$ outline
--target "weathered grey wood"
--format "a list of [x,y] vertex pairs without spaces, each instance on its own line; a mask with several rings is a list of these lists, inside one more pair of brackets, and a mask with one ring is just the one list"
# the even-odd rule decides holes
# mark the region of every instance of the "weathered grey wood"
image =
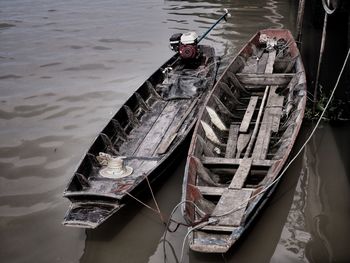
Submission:
[[[245,158],[249,157],[250,152],[256,138],[256,135],[258,131],[261,119],[262,112],[264,108],[266,98],[270,88],[268,85],[265,89],[265,90],[261,105],[259,109],[258,117],[257,118],[253,132],[252,137],[250,141],[244,156]],[[273,72],[273,66],[275,61],[276,55],[276,51],[274,50],[270,52],[269,53],[267,61],[267,64],[265,69],[265,73],[268,74]]]
[[287,87],[288,91],[288,96],[286,108],[286,115],[289,116],[289,114],[293,107],[293,100],[294,96],[293,95],[293,91],[299,80],[300,76],[300,74],[296,73],[290,82]]
[[119,136],[124,140],[126,140],[127,136],[126,132],[125,131],[118,121],[114,119],[111,120],[115,130],[116,130]]
[[271,52],[270,50],[268,57],[266,66],[265,71],[265,73],[272,73],[273,71],[273,67],[276,57],[276,50],[272,50]]
[[141,108],[146,111],[149,111],[150,109],[149,105],[145,102],[141,95],[137,92],[135,92],[135,95],[138,102]]
[[230,72],[226,73],[228,74],[230,79],[235,87],[239,88],[240,89],[245,91],[245,89],[241,82],[240,81],[235,74],[234,74]]
[[260,58],[257,63],[258,64],[257,69],[257,73],[264,73],[265,71],[268,57],[268,53],[263,53],[260,57]]
[[247,146],[249,142],[251,137],[251,133],[243,133],[239,134],[237,142],[237,149],[236,158],[240,158],[240,156],[243,151]]
[[257,117],[252,134],[252,138],[249,142],[247,149],[244,156],[245,158],[249,157],[249,155],[253,146],[255,139],[259,129],[260,121],[261,123],[261,118],[265,104],[265,102],[267,99],[267,98],[269,91],[269,86],[267,86],[264,93],[261,104],[259,108],[258,116]]
[[187,118],[188,116],[192,111],[195,106],[198,102],[198,99],[195,99],[190,105],[186,111],[176,125],[171,128],[165,135],[164,138],[158,148],[157,153],[158,154],[164,154],[168,149],[171,144],[176,137],[178,133],[178,131],[181,127],[183,123]]
[[142,119],[143,124],[133,129],[128,136],[128,140],[120,146],[119,151],[121,155],[130,156],[134,155],[136,150],[140,145],[155,123],[162,112],[168,103],[168,102],[163,101],[159,101],[155,103],[154,103],[150,112],[145,114]]
[[110,152],[113,155],[118,155],[119,153],[115,148],[111,140],[106,134],[101,132],[99,135],[101,138],[106,148],[106,152]]
[[250,123],[256,107],[258,101],[258,97],[256,96],[252,96],[250,99],[249,103],[242,121],[238,132],[245,133],[248,131]]
[[124,104],[123,107],[127,115],[129,120],[132,124],[134,126],[138,125],[140,122],[136,117],[134,113],[130,108],[128,105]]
[[191,249],[195,251],[207,253],[224,253],[228,250],[232,243],[234,243],[234,239],[230,237],[230,233],[219,233],[217,234],[212,232],[197,230],[199,231],[193,231],[193,240],[191,237],[189,240],[189,244]]
[[278,132],[279,130],[280,121],[282,116],[283,111],[283,107],[284,97],[282,96],[277,96],[275,100],[273,105],[271,106],[270,111],[271,115],[273,116],[272,123],[272,131],[274,132]]
[[257,69],[258,65],[257,60],[255,56],[253,57],[248,57],[245,65],[241,72],[244,73],[256,73],[257,71]]
[[220,116],[218,115],[217,111],[216,111],[212,108],[208,106],[205,107],[205,108],[210,118],[211,123],[215,125],[219,130],[223,131],[227,131],[228,129],[225,124],[222,120]]
[[240,189],[242,188],[247,177],[250,171],[252,163],[252,159],[250,158],[244,158],[240,164],[229,186],[229,189]]
[[221,88],[226,94],[230,96],[230,98],[234,103],[239,104],[243,104],[243,103],[239,101],[228,85],[229,84],[227,84],[223,82],[220,83]]
[[273,130],[278,131],[278,128],[281,116],[281,111],[283,103],[283,97],[275,93],[277,86],[272,86],[270,94],[267,104],[261,126],[257,138],[253,152],[252,157],[258,159],[265,159],[268,151],[268,147],[270,142],[271,133]]
[[224,104],[217,96],[213,94],[212,97],[213,97],[216,104],[221,113],[225,114],[231,117],[235,117],[238,118],[238,116],[230,111]]
[[159,144],[164,134],[174,120],[175,116],[176,116],[179,109],[179,102],[175,101],[169,101],[167,105],[159,116],[157,120],[142,142],[137,150],[136,149],[135,155],[140,156],[152,156]]
[[[290,81],[294,75],[295,74],[283,73],[277,73],[271,74],[273,73],[267,74],[269,73],[263,74],[262,74],[240,73],[235,74],[239,80],[240,81],[245,85],[258,85],[262,86],[273,85],[287,85]],[[250,88],[245,88],[248,89]]]
[[[219,166],[226,165],[239,165],[242,161],[244,159],[239,159],[216,157],[202,157],[201,160],[203,165],[221,165]],[[272,160],[257,160],[253,159],[252,164],[254,166],[259,166],[270,167],[276,161]]]
[[229,226],[212,225],[208,225],[203,227],[199,230],[213,231],[224,232],[233,232],[236,228],[237,230],[237,227]]
[[[266,34],[267,38],[286,39],[288,48],[279,54],[277,59],[275,50],[270,54],[260,46],[255,46],[257,38],[254,39],[254,44],[250,43],[243,49],[242,53],[247,61],[246,65],[243,70],[233,71],[228,68],[218,82],[223,82],[233,85],[230,74],[236,74],[238,81],[249,93],[241,92],[237,86],[230,89],[237,99],[242,102],[242,106],[230,101],[230,97],[218,84],[213,93],[223,102],[229,111],[239,116],[235,118],[224,114],[222,120],[229,129],[226,146],[225,159],[222,152],[219,157],[203,157],[203,151],[195,151],[196,141],[191,145],[192,149],[189,154],[200,158],[204,167],[215,181],[220,183],[227,182],[229,176],[235,174],[226,190],[222,190],[222,184],[218,184],[219,190],[210,189],[206,183],[201,180],[195,166],[191,167],[190,179],[192,183],[203,186],[200,192],[205,193],[204,200],[215,200],[220,199],[210,217],[214,222],[194,230],[189,238],[190,247],[196,251],[222,253],[227,251],[230,246],[238,239],[256,216],[266,201],[265,196],[261,195],[251,200],[248,206],[244,207],[253,193],[258,194],[276,178],[281,172],[295,140],[296,134],[295,127],[300,128],[299,112],[303,113],[302,108],[305,102],[303,81],[296,87],[293,93],[288,94],[288,84],[292,79],[294,74],[277,74],[272,72],[283,72],[291,57],[299,55],[292,38],[288,37],[291,33],[278,30],[265,30],[261,33]],[[227,153],[231,139],[234,125],[239,125],[237,141],[235,157],[227,158]],[[291,118],[284,125],[282,130],[280,126],[281,116],[288,104],[287,98],[289,94],[290,105],[294,105],[290,110]],[[253,96],[258,96],[259,99],[253,116],[248,115],[247,108]],[[261,145],[261,151],[266,151],[266,157],[254,159],[252,155],[256,144]],[[192,206],[188,205],[189,210],[187,218],[192,224],[201,218],[192,217]],[[271,152],[268,148],[271,135],[275,136],[276,146]],[[301,62],[297,61],[291,72],[300,71],[304,74]],[[208,101],[208,105],[215,108],[217,112],[221,111],[215,104],[212,94]],[[244,198],[240,196],[247,189],[253,190]],[[223,143],[226,133],[221,133],[217,136]],[[208,116],[204,111],[205,115],[200,117],[199,121],[207,121]],[[204,134],[200,126],[195,132]],[[263,137],[268,138],[267,142],[259,142]],[[303,90],[300,94],[296,95],[298,89]],[[260,135],[261,130],[265,130],[264,136]],[[228,215],[226,212],[234,211],[238,211]],[[272,159],[278,156],[276,160],[266,160],[266,158]],[[242,135],[249,131],[251,135]],[[263,117],[268,114],[269,120]],[[243,219],[239,213],[245,214]],[[277,85],[280,89],[276,94]],[[248,147],[245,143],[249,138]],[[262,59],[257,62],[257,56]],[[254,180],[260,178],[259,183]],[[188,193],[186,198],[191,199]],[[243,208],[238,206],[244,203]],[[247,83],[252,83],[249,87]]]
[[[246,208],[248,203],[248,200],[252,194],[252,190],[244,189],[237,190],[235,189],[226,189],[222,195],[213,212],[211,216],[218,216],[219,222],[217,225],[230,226],[240,226]],[[228,213],[232,211],[235,212]]]
[[152,83],[151,82],[147,80],[145,83],[146,86],[150,94],[157,99],[163,99],[157,92],[154,87]]
[[197,186],[198,189],[201,193],[203,195],[219,196],[223,194],[223,192],[227,189],[224,187],[218,187],[202,186]]
[[230,125],[229,134],[226,147],[225,158],[230,158],[234,157],[237,145],[238,134],[239,126],[237,125]]

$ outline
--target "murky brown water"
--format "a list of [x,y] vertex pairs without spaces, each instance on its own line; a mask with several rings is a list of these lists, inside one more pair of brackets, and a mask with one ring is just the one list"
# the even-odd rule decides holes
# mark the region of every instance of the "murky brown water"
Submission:
[[[205,42],[215,46],[218,55],[223,56],[223,65],[259,29],[269,27],[285,27],[294,31],[295,19],[295,0],[267,1],[141,1],[101,0],[97,1],[1,0],[0,5],[0,232],[0,262],[164,262],[162,239],[164,228],[160,221],[152,212],[136,203],[124,209],[97,230],[87,231],[62,226],[61,221],[69,203],[62,197],[62,193],[78,162],[95,136],[119,107],[146,78],[171,55],[168,45],[168,36],[179,31],[195,30],[200,34],[215,21],[222,7],[230,8],[233,18],[215,29]],[[225,256],[201,255],[185,250],[184,262],[346,262],[350,260],[350,227],[349,136],[350,126],[334,127],[326,125],[319,129],[313,141],[285,176],[268,206],[242,243]],[[168,214],[180,200],[184,159],[156,189],[156,197],[163,212]],[[167,235],[167,262],[176,262],[174,254],[179,256],[186,229],[181,228],[175,233]],[[302,131],[299,146],[309,131],[307,124]],[[174,217],[182,219],[178,211]],[[146,199],[147,203],[152,205],[151,199]]]

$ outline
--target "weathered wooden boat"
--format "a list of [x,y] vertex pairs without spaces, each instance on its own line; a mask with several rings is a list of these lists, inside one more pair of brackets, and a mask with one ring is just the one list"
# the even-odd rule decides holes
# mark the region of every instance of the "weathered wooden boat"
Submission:
[[68,198],[72,203],[64,219],[63,225],[87,228],[95,228],[120,209],[130,195],[134,195],[140,185],[145,185],[145,180],[152,181],[163,172],[174,159],[179,148],[194,127],[199,108],[203,103],[205,97],[214,84],[217,68],[214,48],[199,44],[195,60],[179,59],[179,53],[175,55],[163,65],[146,81],[142,84],[118,111],[94,141],[75,172],[64,193],[64,197]]
[[255,34],[229,65],[209,95],[201,112],[193,135],[186,165],[183,189],[183,213],[186,219],[193,227],[188,237],[190,248],[195,251],[213,253],[225,253],[239,239],[261,209],[276,186],[273,182],[280,178],[280,174],[287,160],[297,136],[303,119],[306,101],[306,81],[304,69],[298,49],[290,31],[282,29],[266,29]]

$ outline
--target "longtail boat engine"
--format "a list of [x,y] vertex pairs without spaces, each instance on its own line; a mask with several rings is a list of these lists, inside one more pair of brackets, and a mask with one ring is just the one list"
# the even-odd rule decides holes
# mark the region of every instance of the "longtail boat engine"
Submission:
[[186,61],[190,61],[194,60],[198,58],[200,54],[198,44],[198,37],[197,33],[193,32],[187,32],[183,34],[179,33],[173,34],[170,38],[170,47],[173,51],[178,52],[181,58]]

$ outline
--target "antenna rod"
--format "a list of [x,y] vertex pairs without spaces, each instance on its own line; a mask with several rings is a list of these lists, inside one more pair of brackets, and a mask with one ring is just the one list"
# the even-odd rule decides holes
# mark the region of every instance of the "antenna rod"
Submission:
[[225,14],[220,17],[205,33],[198,39],[198,43],[207,36],[212,29],[223,19],[225,19],[226,22],[226,17],[230,17],[231,15],[229,14],[227,9],[224,9],[225,13]]

